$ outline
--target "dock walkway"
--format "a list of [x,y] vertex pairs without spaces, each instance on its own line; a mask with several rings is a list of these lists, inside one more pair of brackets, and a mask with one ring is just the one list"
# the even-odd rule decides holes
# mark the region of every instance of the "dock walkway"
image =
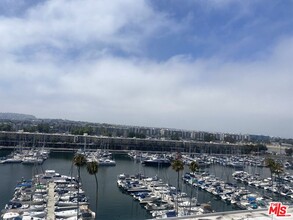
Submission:
[[48,194],[47,211],[47,218],[45,219],[50,220],[55,220],[55,216],[54,211],[55,204],[54,191],[55,183],[51,182],[49,182],[48,189]]

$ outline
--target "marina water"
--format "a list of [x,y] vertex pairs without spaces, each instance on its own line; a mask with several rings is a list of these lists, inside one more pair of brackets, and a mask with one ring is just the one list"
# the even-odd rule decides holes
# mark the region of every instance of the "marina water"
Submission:
[[[116,183],[117,177],[120,173],[134,174],[141,173],[147,176],[152,177],[156,175],[166,183],[176,186],[177,182],[177,174],[171,167],[165,168],[147,167],[133,161],[126,155],[114,155],[116,162],[116,166],[106,167],[99,167],[98,174],[99,193],[98,194],[98,208],[96,211],[95,198],[96,188],[94,176],[88,175],[86,168],[81,168],[81,174],[83,187],[90,200],[90,208],[96,212],[96,219],[109,220],[121,219],[122,220],[130,220],[149,219],[153,217],[136,201],[130,196],[121,192]],[[35,174],[47,169],[53,169],[61,174],[70,175],[72,170],[76,177],[76,169],[72,164],[73,153],[63,152],[51,152],[49,159],[44,162],[41,166],[34,166],[19,164],[0,164],[0,171],[1,178],[0,183],[0,206],[2,210],[6,203],[11,199],[16,183],[23,178],[30,179]],[[217,199],[207,192],[198,190],[198,201],[201,203],[207,203],[211,204],[213,210],[218,211],[228,211],[233,210],[233,207]],[[233,168],[221,166],[213,163],[206,171],[228,182],[235,182],[232,178],[232,174],[235,170]],[[259,173],[265,177],[270,177],[269,169],[265,168],[246,166],[245,170],[251,173]],[[181,182],[181,190],[190,195],[191,188]],[[1,151],[1,157],[10,152]],[[187,165],[182,173],[189,172]],[[197,190],[194,188],[193,196]]]

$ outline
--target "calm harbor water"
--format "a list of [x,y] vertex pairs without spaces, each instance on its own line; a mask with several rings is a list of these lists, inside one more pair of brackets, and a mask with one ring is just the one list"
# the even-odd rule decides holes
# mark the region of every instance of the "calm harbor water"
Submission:
[[[146,167],[133,161],[125,155],[114,155],[116,162],[116,167],[99,167],[98,174],[99,187],[98,200],[98,209],[95,208],[95,194],[96,190],[94,177],[88,174],[84,167],[81,171],[83,188],[90,199],[91,207],[97,214],[97,219],[108,220],[120,219],[123,220],[133,220],[148,219],[152,217],[138,202],[133,200],[131,196],[122,193],[119,189],[116,184],[117,175],[122,173],[135,174],[139,172],[147,176],[153,176],[157,175],[167,183],[176,186],[177,174],[173,171],[171,167],[167,168]],[[72,168],[72,163],[73,153],[54,152],[50,154],[50,158],[44,162],[42,166],[35,167],[21,164],[0,164],[0,174],[1,178],[0,185],[0,206],[2,210],[5,205],[12,197],[15,185],[22,178],[30,178],[35,173],[47,169],[53,169],[61,174],[70,175]],[[204,191],[198,191],[198,199],[200,203],[210,203],[212,207],[215,211],[226,211],[233,210],[232,206],[218,200],[210,194]],[[231,175],[234,169],[217,165],[213,165],[206,169],[209,173],[214,174],[225,181],[234,182]],[[248,167],[245,169],[251,173],[260,173],[264,176],[269,176],[268,170],[263,168],[256,168]],[[181,187],[184,192],[190,193],[190,187],[182,183]],[[190,170],[186,167],[182,174]],[[77,168],[73,167],[74,176]],[[2,151],[1,154],[8,153]],[[196,190],[194,190],[194,196]]]

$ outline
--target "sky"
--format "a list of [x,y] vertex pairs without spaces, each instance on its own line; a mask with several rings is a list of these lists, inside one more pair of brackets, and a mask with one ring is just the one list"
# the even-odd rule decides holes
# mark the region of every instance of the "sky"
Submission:
[[222,132],[248,134],[259,134],[289,138],[293,138],[293,59],[293,0],[110,0],[0,0],[0,112],[12,112],[32,114],[39,118],[53,118],[115,124],[173,128],[199,131]]

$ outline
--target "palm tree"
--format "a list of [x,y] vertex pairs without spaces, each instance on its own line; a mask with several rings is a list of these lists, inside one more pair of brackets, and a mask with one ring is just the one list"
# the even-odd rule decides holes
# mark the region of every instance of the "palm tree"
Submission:
[[273,171],[275,164],[275,163],[274,159],[270,158],[266,158],[265,161],[265,165],[269,168],[271,177],[271,188],[273,185]]
[[179,172],[183,170],[184,168],[184,164],[182,160],[179,157],[175,159],[172,163],[172,169],[177,172],[178,176],[177,177],[177,216],[178,214],[178,198],[179,182]]
[[94,175],[96,183],[96,197],[95,195],[96,201],[96,211],[97,213],[98,201],[98,181],[97,177],[98,169],[98,163],[95,161],[91,161],[93,162],[88,162],[87,165],[87,170],[90,175]]
[[80,195],[79,197],[80,185],[81,181],[80,168],[86,165],[86,160],[85,155],[81,154],[75,154],[74,158],[73,159],[73,164],[77,167],[78,173],[77,182],[78,186],[77,199],[77,218],[78,220],[79,212],[79,203]]
[[278,186],[277,184],[279,198],[280,201],[280,195],[281,197],[280,190],[281,187],[280,182],[280,173],[281,175],[284,171],[284,168],[282,163],[276,162],[274,167],[273,171],[278,177]]
[[[199,166],[197,162],[193,161],[192,161],[189,166],[190,171],[193,173],[199,170]],[[191,210],[191,203],[193,191],[193,181],[191,184],[191,189],[190,204],[190,212]]]
[[[280,174],[284,172],[284,168],[282,164],[278,162],[271,158],[266,158],[265,161],[266,166],[270,169],[271,177],[271,187],[273,187],[273,174],[277,174],[278,176],[279,181],[280,179]],[[279,196],[280,194],[280,181],[277,187],[278,187]]]
[[77,167],[78,173],[78,182],[80,182],[81,178],[80,172],[80,168],[86,165],[86,159],[85,155],[81,154],[76,154],[73,159],[73,164]]

